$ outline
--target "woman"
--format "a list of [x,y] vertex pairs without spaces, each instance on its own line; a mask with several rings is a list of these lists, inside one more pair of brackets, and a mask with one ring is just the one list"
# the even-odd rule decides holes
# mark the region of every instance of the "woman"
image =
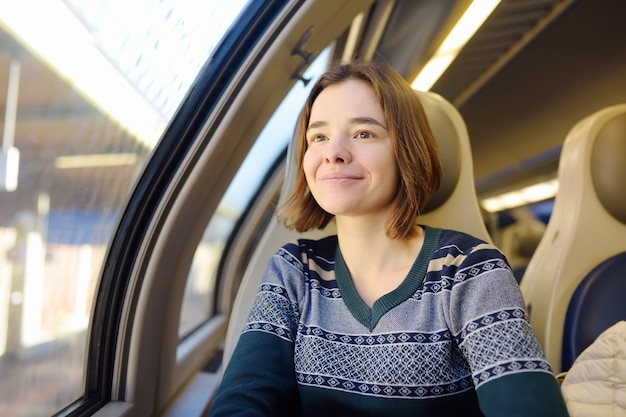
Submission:
[[562,416],[568,415],[555,379],[528,322],[521,294],[504,256],[495,247],[466,234],[416,224],[416,217],[440,184],[442,173],[436,144],[418,98],[404,79],[384,64],[359,62],[336,66],[321,77],[311,91],[298,124],[298,171],[295,189],[278,212],[286,226],[302,231],[325,227],[332,220],[336,221],[337,235],[316,241],[303,239],[283,246],[271,259],[247,323],[234,352],[213,405],[211,416]]

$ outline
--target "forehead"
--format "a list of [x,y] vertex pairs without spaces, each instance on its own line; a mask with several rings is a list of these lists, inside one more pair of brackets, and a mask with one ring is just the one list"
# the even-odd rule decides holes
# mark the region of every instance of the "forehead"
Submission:
[[383,123],[384,119],[382,108],[371,86],[365,82],[360,80],[348,80],[326,87],[318,96],[312,105],[311,112],[310,123],[317,121],[329,121],[345,118],[350,118],[367,116],[372,117]]

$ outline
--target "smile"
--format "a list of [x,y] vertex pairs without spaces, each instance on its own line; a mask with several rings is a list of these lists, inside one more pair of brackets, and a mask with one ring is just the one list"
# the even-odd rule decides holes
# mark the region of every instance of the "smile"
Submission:
[[322,181],[326,183],[340,184],[345,183],[357,181],[363,178],[359,177],[346,175],[337,175],[335,176],[322,177],[321,180]]

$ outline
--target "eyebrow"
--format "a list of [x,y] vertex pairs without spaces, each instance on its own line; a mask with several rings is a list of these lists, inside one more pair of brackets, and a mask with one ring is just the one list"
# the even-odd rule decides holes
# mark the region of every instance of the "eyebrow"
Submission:
[[[349,125],[357,125],[361,124],[378,126],[386,130],[388,129],[384,124],[371,117],[364,116],[362,117],[351,118],[349,121]],[[317,128],[327,126],[329,122],[323,121],[316,121],[309,124],[306,131]]]

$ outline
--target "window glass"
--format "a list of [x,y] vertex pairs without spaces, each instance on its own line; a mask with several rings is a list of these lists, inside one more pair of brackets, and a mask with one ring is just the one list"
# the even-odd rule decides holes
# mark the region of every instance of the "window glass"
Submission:
[[286,147],[293,135],[297,117],[314,82],[326,69],[330,51],[327,49],[322,52],[305,72],[304,77],[312,79],[306,86],[300,82],[296,83],[276,111],[257,139],[229,187],[210,222],[196,251],[191,269],[187,280],[179,327],[179,337],[183,337],[196,327],[210,318],[214,310],[214,293],[216,286],[217,271],[224,247],[235,226],[258,189],[262,186],[261,182],[279,155]]
[[211,1],[207,2],[167,0],[25,0],[0,4],[0,124],[2,139],[0,157],[0,414],[15,416],[49,416],[82,395],[87,329],[106,250],[133,185],[158,140],[202,66],[248,0]]

